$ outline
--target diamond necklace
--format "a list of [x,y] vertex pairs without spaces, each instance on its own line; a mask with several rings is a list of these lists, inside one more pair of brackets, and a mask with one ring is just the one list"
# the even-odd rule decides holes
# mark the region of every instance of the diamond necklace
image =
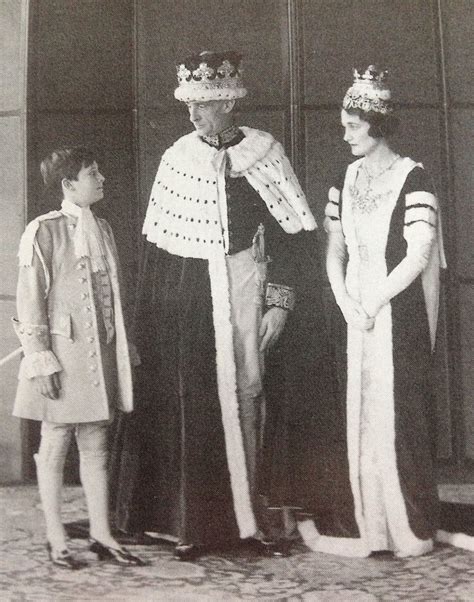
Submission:
[[372,182],[377,179],[393,167],[393,166],[400,157],[401,156],[397,154],[393,160],[385,168],[375,175],[371,175],[368,171],[364,163],[361,164],[363,170],[367,181],[365,190],[362,191],[356,184],[351,185],[349,189],[352,199],[352,208],[363,214],[369,214],[377,208],[383,200],[391,194],[391,190],[380,193],[375,193],[372,189]]
[[372,191],[372,182],[381,177],[385,173],[390,170],[400,157],[400,155],[396,154],[393,160],[384,168],[376,174],[371,174],[368,170],[365,164],[365,160],[362,164],[362,168],[365,174],[367,182],[367,186],[366,191],[367,193]]

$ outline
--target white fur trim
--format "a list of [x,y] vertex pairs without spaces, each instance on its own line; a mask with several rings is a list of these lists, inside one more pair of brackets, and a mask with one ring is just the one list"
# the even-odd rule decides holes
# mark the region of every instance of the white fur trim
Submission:
[[405,219],[405,229],[407,233],[416,230],[416,228],[420,226],[427,230],[430,239],[436,236],[436,224],[437,222],[436,213],[427,208],[423,208],[415,207],[406,212]]
[[240,82],[233,82],[239,85],[224,85],[218,86],[211,83],[203,83],[193,82],[191,83],[181,83],[179,87],[175,89],[174,95],[177,100],[184,102],[205,102],[215,100],[236,100],[245,97],[248,91],[242,86]]
[[224,249],[227,254],[230,244],[229,239],[229,231],[227,225],[228,223],[228,211],[226,194],[225,181],[226,157],[226,150],[221,149],[214,158],[213,162],[217,172],[217,205],[219,213],[219,223],[227,226],[223,227],[222,226],[223,243]]
[[347,441],[349,465],[349,476],[354,502],[354,508],[356,521],[362,541],[366,543],[365,523],[363,514],[362,499],[359,481],[360,431],[361,392],[362,382],[361,378],[362,366],[362,333],[348,326],[347,335],[347,358],[351,357],[353,361],[347,362],[347,391],[346,395],[347,429]]
[[319,534],[312,520],[298,522],[298,530],[306,546],[315,552],[327,553],[349,557],[366,557],[371,553],[365,544],[363,540],[358,538],[332,537]]
[[377,423],[377,443],[379,468],[383,481],[383,490],[386,513],[390,533],[398,553],[404,555],[419,555],[410,552],[410,550],[424,549],[425,542],[415,536],[410,527],[405,502],[401,488],[397,462],[395,443],[394,375],[393,356],[391,304],[382,308],[377,316],[373,333],[369,335],[374,337],[377,352],[372,355],[372,359],[376,358],[377,362],[372,368],[371,373],[372,382],[370,386],[373,392],[378,396],[381,401],[377,406],[378,414]]
[[[347,362],[347,380],[346,405],[347,421],[346,425],[350,483],[353,496],[355,517],[363,547],[367,545],[365,523],[363,513],[362,500],[359,481],[360,432],[361,393],[362,383],[361,375],[362,370],[362,332],[347,326],[347,358],[352,360]],[[358,244],[356,239],[351,209],[351,204],[344,195],[344,202],[342,208],[342,217],[347,247],[352,250],[357,249]],[[350,295],[357,299],[359,295],[357,278],[359,261],[359,255],[352,252],[346,278],[346,288]],[[359,159],[348,168],[360,164]],[[343,195],[347,188],[345,183]]]
[[311,231],[317,228],[316,222],[310,210],[303,192],[289,161],[284,152],[282,145],[269,134],[246,127],[241,127],[246,137],[240,144],[228,149],[228,153],[232,167],[231,174],[239,174],[245,176],[250,184],[259,194],[266,204],[270,212],[280,224],[284,231],[288,233],[295,233],[302,229]]
[[430,193],[423,191],[416,191],[406,195],[406,208],[419,204],[427,204],[436,211],[423,207],[412,208],[407,210],[405,216],[405,223],[417,222],[404,228],[404,236],[409,246],[420,246],[432,242],[432,246],[428,263],[422,274],[422,283],[430,330],[431,345],[433,350],[435,345],[439,308],[440,281],[439,274],[441,268],[446,268],[440,212],[436,197]]
[[340,198],[341,192],[334,186],[329,189],[328,196],[328,200],[332,202],[331,203],[334,207],[335,205],[333,204],[339,205],[340,201]]
[[325,209],[325,213],[324,228],[327,233],[332,232],[341,231],[342,229],[339,213],[340,192],[336,187],[331,187],[328,193],[328,197],[329,201],[326,205]]
[[214,259],[209,261],[209,272],[210,276],[216,346],[217,378],[218,389],[225,439],[227,460],[229,469],[235,514],[241,538],[253,537],[257,531],[257,527],[251,501],[246,465],[246,461],[239,414],[239,409],[237,393],[237,381],[233,342],[233,334],[229,293],[229,282],[225,258],[224,254],[219,254]]
[[443,543],[474,552],[474,537],[466,534],[460,533],[452,533],[442,530],[438,530],[436,534],[436,540]]
[[436,238],[432,246],[428,263],[422,274],[422,283],[428,319],[430,331],[431,348],[434,349],[438,322],[440,289],[440,275],[441,262],[439,246],[439,238]]
[[227,206],[225,192],[225,157],[229,156],[233,177],[244,176],[261,196],[270,211],[288,233],[314,229],[316,225],[305,198],[282,148],[269,133],[242,127],[245,137],[242,142],[224,152],[205,144],[195,132],[182,137],[164,153],[152,190],[143,229],[148,240],[160,248],[178,256],[207,259],[209,263],[216,347],[217,379],[235,513],[240,533],[243,538],[255,535],[257,528],[251,502],[239,413],[229,294],[229,282],[224,252],[228,247]]
[[414,545],[409,548],[406,548],[402,550],[395,550],[395,557],[400,558],[415,557],[424,555],[431,552],[434,547],[434,543],[432,538],[427,540],[418,540]]
[[[360,431],[362,392],[362,356],[363,346],[371,336],[373,349],[371,356],[376,362],[371,369],[369,389],[382,401],[374,406],[376,412],[378,461],[383,484],[383,494],[389,531],[397,551],[400,555],[410,554],[415,550],[424,550],[429,542],[417,538],[410,528],[405,502],[401,489],[395,446],[395,419],[394,415],[392,325],[391,307],[389,303],[379,311],[372,332],[364,335],[359,331],[348,326],[347,359],[347,432],[350,480],[354,501],[356,522],[364,545],[368,545],[366,523],[371,518],[364,516],[360,483]],[[359,261],[358,244],[352,212],[352,205],[348,191],[356,175],[361,159],[349,166],[345,179],[342,221],[350,258],[346,279],[347,291],[356,299],[360,298],[358,281]],[[407,175],[416,164],[405,157],[401,166]],[[393,191],[394,199],[398,198],[405,179],[400,176],[400,189]]]
[[341,232],[342,232],[342,228],[341,223],[339,219],[335,220],[331,219],[330,217],[326,216],[324,219],[323,223],[323,227],[326,233]]
[[[434,210],[434,214],[436,214],[438,210],[438,203],[436,197],[432,193],[425,191],[414,191],[406,195],[406,208],[410,207],[414,205],[422,204],[431,206]],[[420,167],[423,166],[420,164],[416,164]],[[412,215],[409,211],[407,215]],[[430,210],[426,208],[427,211],[431,211]]]
[[316,223],[307,204],[305,197],[280,144],[269,134],[248,128],[241,128],[246,135],[242,142],[228,149],[224,153],[204,143],[195,132],[182,137],[164,153],[152,190],[143,229],[148,240],[164,250],[179,256],[209,259],[224,249],[228,234],[227,214],[223,209],[225,201],[225,171],[222,167],[224,154],[228,156],[232,167],[231,175],[246,177],[249,183],[260,195],[271,213],[287,233],[296,233],[303,229],[314,230]]

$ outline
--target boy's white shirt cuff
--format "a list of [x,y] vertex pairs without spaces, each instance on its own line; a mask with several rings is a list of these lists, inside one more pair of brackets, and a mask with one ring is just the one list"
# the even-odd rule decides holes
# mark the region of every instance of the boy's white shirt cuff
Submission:
[[20,367],[19,374],[19,378],[24,378],[31,379],[38,376],[47,376],[62,371],[62,367],[52,350],[44,350],[31,353],[23,358]]

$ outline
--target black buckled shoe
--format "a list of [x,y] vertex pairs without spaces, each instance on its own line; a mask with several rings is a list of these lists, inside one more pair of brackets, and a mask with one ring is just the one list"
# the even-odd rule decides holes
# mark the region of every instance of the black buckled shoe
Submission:
[[54,549],[48,541],[46,547],[48,552],[49,560],[55,565],[61,568],[72,570],[79,570],[88,566],[88,564],[84,561],[76,559],[70,552],[67,548],[59,551]]
[[286,557],[290,556],[289,544],[281,541],[265,540],[253,539],[251,542],[251,546],[253,550],[262,556],[278,558]]
[[191,562],[197,559],[202,555],[203,551],[202,546],[198,546],[193,544],[178,543],[175,547],[173,557],[178,560]]
[[125,548],[117,548],[109,547],[90,537],[90,551],[96,554],[99,560],[108,560],[120,566],[145,566],[148,564],[137,556],[133,555]]

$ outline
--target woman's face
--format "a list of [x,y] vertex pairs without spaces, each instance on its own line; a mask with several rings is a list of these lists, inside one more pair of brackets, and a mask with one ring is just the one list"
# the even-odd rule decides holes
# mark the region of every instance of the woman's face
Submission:
[[366,156],[372,153],[379,145],[380,139],[374,138],[368,135],[370,124],[362,119],[356,114],[352,114],[342,109],[341,114],[341,123],[344,129],[344,140],[350,145],[352,154],[356,156]]

